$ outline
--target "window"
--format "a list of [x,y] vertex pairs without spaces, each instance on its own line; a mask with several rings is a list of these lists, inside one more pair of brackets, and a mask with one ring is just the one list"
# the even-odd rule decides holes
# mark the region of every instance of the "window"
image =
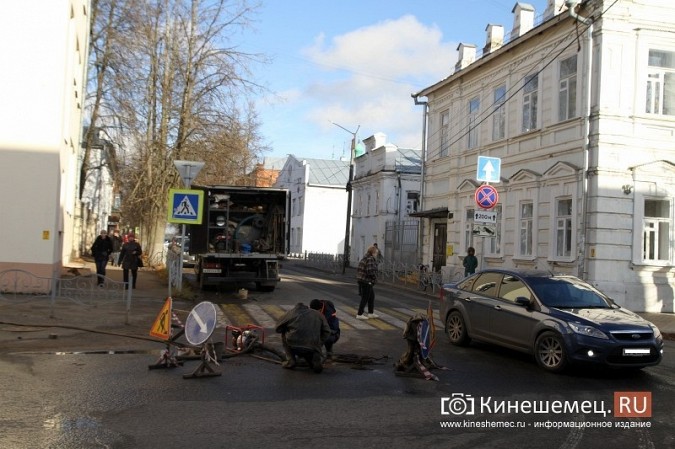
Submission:
[[493,95],[493,108],[494,106],[492,137],[493,141],[499,140],[505,138],[505,116],[506,112],[505,108],[506,92],[505,84],[495,89]]
[[666,261],[670,260],[669,245],[670,247],[670,203],[668,200],[646,199],[644,203],[643,238],[643,261]]
[[675,115],[675,52],[655,50],[649,50],[649,57],[646,93],[646,113],[665,115]]
[[465,246],[465,249],[473,245],[473,237],[474,209],[472,208],[466,210],[465,240],[464,242]]
[[473,285],[472,292],[478,293],[482,295],[496,297],[498,289],[501,283],[502,275],[499,273],[489,272],[481,275],[477,278]]
[[556,256],[561,257],[571,257],[572,253],[572,199],[558,199],[556,207]]
[[523,99],[522,131],[525,132],[531,131],[537,128],[538,81],[538,74],[525,76],[525,81]]
[[495,235],[487,238],[488,242],[488,254],[493,255],[501,255],[501,232],[502,210],[502,206],[499,204],[492,209],[496,214]]
[[292,199],[292,216],[293,216],[297,215],[297,211],[296,206],[297,208],[296,202],[296,198]]
[[577,116],[576,98],[577,94],[577,56],[575,55],[561,61],[559,67],[559,103],[558,107],[559,121],[563,121]]
[[532,256],[533,247],[533,202],[524,202],[520,204],[520,250],[519,255],[524,256]]
[[304,205],[303,198],[302,196],[298,198],[298,215],[303,215],[304,213]]
[[505,275],[502,281],[499,296],[500,298],[511,302],[515,302],[517,298],[522,297],[531,300],[532,296],[528,288],[523,281],[512,275]]
[[475,148],[478,146],[478,116],[480,105],[480,101],[478,97],[476,97],[469,101],[468,130],[468,149]]
[[439,157],[449,156],[449,144],[450,146],[449,137],[449,128],[450,124],[449,111],[447,110],[442,112],[440,117],[441,121],[440,126],[440,148]]

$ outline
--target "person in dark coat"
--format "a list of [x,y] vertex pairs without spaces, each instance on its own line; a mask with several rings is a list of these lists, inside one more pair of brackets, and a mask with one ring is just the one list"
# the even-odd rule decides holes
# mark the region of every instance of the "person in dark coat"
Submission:
[[111,237],[112,245],[112,253],[111,257],[113,266],[119,266],[119,258],[121,247],[123,243],[122,239],[119,235],[119,230],[114,230]]
[[[374,246],[370,246],[362,259],[361,259],[357,268],[357,280],[359,287],[359,291],[361,298],[356,317],[357,319],[366,320],[370,318],[378,318],[379,316],[374,313],[374,286],[377,280],[377,275],[378,271],[377,262],[378,249]],[[368,310],[368,314],[364,313],[367,304]]]
[[287,360],[281,365],[285,368],[291,369],[296,366],[296,357],[303,357],[315,373],[321,373],[323,368],[321,352],[323,343],[331,334],[329,325],[323,315],[300,302],[293,308],[285,313],[277,323],[276,332],[282,334],[282,341]]
[[337,317],[336,309],[332,301],[326,300],[313,299],[310,303],[310,308],[318,311],[325,317],[330,329],[330,336],[323,342],[326,349],[326,354],[328,358],[331,358],[333,353],[333,345],[340,339],[340,327],[339,320]]
[[126,284],[125,288],[129,288],[129,273],[131,270],[132,278],[131,286],[134,290],[136,287],[137,276],[142,250],[140,243],[136,242],[134,233],[129,233],[127,236],[127,242],[122,245],[120,256],[120,265],[122,266],[123,274],[123,279]]
[[478,265],[478,260],[475,254],[475,250],[473,247],[469,247],[467,251],[467,256],[465,256],[463,261],[463,265],[465,269],[465,276],[472,274],[474,274],[476,269]]
[[92,245],[91,252],[96,264],[97,282],[99,286],[103,285],[106,272],[106,267],[111,253],[113,249],[112,242],[108,236],[106,230],[102,230]]

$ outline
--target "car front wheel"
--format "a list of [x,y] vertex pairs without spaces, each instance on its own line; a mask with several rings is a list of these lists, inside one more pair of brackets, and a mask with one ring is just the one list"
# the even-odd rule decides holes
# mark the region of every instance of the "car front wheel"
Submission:
[[558,373],[564,370],[567,365],[567,356],[565,347],[561,336],[553,332],[548,331],[541,334],[537,339],[535,343],[534,354],[538,365],[548,371]]
[[460,312],[456,311],[452,311],[446,319],[445,330],[450,342],[455,345],[464,346],[470,342],[470,337],[469,337],[464,319]]

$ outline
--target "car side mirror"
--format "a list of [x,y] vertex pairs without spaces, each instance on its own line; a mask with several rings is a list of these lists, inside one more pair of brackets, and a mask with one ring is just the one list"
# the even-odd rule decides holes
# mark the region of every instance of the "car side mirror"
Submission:
[[520,296],[515,299],[515,304],[520,306],[529,307],[531,303],[530,299],[525,297]]

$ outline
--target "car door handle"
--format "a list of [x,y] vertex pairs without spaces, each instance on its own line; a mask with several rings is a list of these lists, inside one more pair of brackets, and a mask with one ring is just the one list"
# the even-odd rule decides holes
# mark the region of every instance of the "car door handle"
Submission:
[[501,311],[502,309],[500,305],[497,305],[493,307],[495,310]]

